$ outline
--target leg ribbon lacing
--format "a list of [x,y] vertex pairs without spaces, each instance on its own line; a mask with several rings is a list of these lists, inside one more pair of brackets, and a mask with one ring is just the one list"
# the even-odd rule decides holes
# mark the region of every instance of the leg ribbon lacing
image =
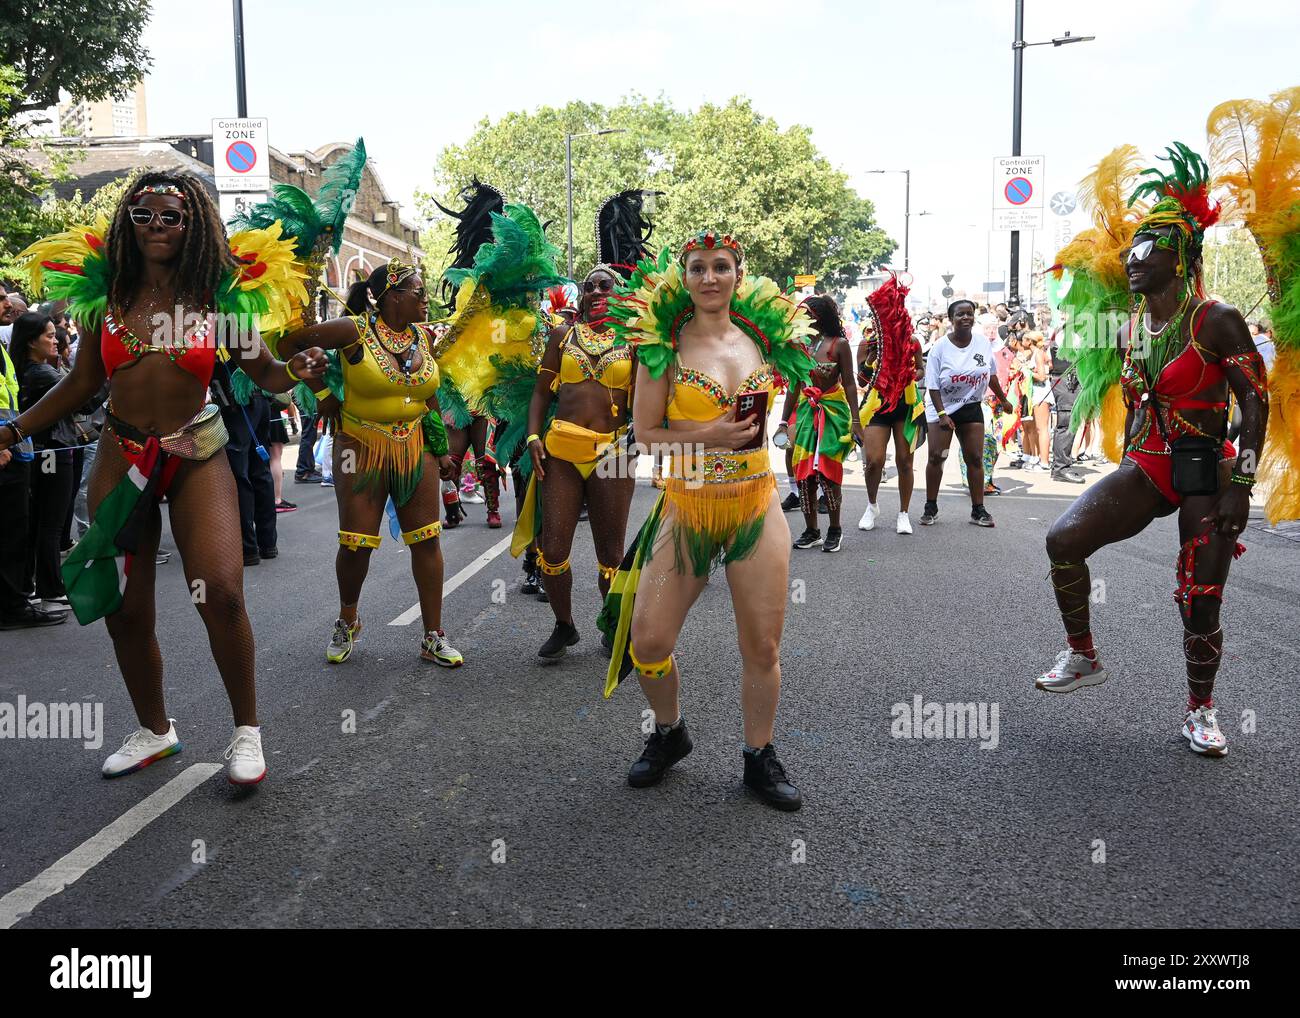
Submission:
[[566,558],[564,561],[558,564],[553,564],[547,561],[539,549],[537,556],[537,563],[538,567],[544,574],[552,576],[557,576],[569,571],[570,567],[570,560]]

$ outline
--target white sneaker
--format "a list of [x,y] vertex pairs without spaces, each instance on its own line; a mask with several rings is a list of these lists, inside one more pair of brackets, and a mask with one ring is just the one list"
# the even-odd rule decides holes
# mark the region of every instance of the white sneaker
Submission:
[[899,512],[897,517],[896,530],[898,534],[906,534],[911,535],[913,531],[909,516],[907,512]]
[[1035,683],[1036,687],[1041,690],[1063,693],[1068,693],[1084,686],[1092,686],[1102,684],[1106,679],[1106,673],[1098,659],[1085,656],[1068,648],[1059,654],[1052,669],[1039,676]]
[[869,531],[875,528],[876,520],[879,514],[878,507],[869,503],[867,508],[860,520],[858,524],[859,529],[865,531]]
[[1214,757],[1222,757],[1228,754],[1226,738],[1220,731],[1217,720],[1217,707],[1202,707],[1187,713],[1182,728],[1183,735],[1188,739],[1190,747],[1194,752]]
[[160,759],[180,752],[183,747],[176,732],[173,719],[169,719],[169,730],[160,736],[144,726],[127,736],[120,749],[107,758],[102,767],[103,777],[111,778],[133,773]]
[[240,785],[255,784],[263,780],[266,774],[266,767],[262,749],[260,727],[248,726],[237,726],[232,739],[224,754],[224,758],[228,761],[228,779],[230,783]]

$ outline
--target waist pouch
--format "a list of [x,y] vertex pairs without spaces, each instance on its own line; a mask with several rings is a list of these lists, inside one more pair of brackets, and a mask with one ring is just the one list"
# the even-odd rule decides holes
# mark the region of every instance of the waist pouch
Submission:
[[556,458],[575,463],[588,463],[599,459],[614,445],[619,432],[601,433],[593,431],[556,417],[546,433],[544,444],[548,453]]
[[[225,447],[229,440],[229,435],[221,416],[220,408],[216,404],[208,403],[194,418],[175,433],[158,438],[163,452],[185,459],[199,461],[207,460]],[[110,410],[106,416],[106,421],[120,437],[142,445],[151,436],[116,417]]]
[[1171,466],[1171,487],[1176,494],[1187,496],[1208,495],[1215,494],[1219,487],[1219,465],[1223,455],[1223,439],[1209,436],[1195,435],[1180,437],[1171,441],[1161,410],[1160,401],[1156,397],[1150,404],[1162,438],[1170,450]]
[[1188,436],[1176,439],[1170,444],[1172,472],[1171,485],[1174,491],[1181,495],[1214,495],[1219,489],[1219,465],[1222,458],[1222,440],[1205,436]]

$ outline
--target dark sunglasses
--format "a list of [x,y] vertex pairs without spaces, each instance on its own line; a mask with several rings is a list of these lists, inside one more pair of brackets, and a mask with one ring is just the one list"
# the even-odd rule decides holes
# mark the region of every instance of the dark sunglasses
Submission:
[[134,206],[128,210],[132,222],[138,226],[147,226],[153,223],[155,216],[164,228],[176,228],[181,226],[184,220],[183,212],[171,209],[157,210],[143,206]]

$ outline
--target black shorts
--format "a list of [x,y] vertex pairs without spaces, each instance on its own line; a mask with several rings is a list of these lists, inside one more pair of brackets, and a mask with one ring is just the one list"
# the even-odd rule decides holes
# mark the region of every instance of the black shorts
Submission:
[[984,420],[981,403],[975,402],[966,404],[949,415],[955,425],[978,423],[982,424]]
[[896,424],[905,422],[909,419],[912,409],[901,397],[893,408],[887,412],[878,410],[869,421],[869,426],[878,426],[891,428]]

